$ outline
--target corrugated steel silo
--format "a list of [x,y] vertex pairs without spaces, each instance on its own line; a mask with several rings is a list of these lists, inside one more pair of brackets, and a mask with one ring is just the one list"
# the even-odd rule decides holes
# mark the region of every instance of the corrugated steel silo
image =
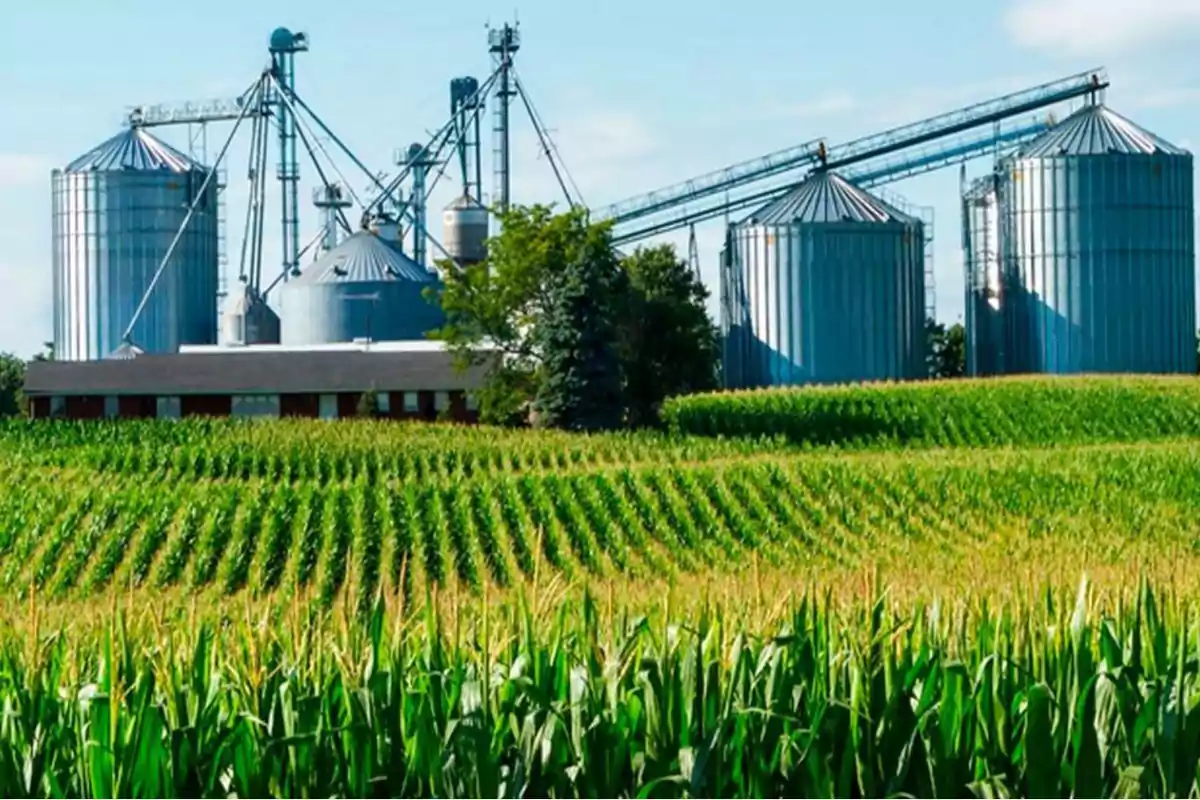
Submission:
[[271,307],[250,287],[243,284],[227,306],[221,320],[222,334],[222,344],[234,345],[279,344],[281,339],[281,322],[279,317]]
[[[105,358],[121,345],[121,338],[160,263],[204,183],[208,170],[149,134],[145,129],[130,127],[52,174],[54,331],[56,357],[69,361]],[[205,188],[199,204],[131,335],[134,342],[145,352],[173,352],[182,344],[212,344],[217,336],[218,239],[215,180]]]
[[378,341],[424,340],[425,333],[443,324],[443,316],[439,307],[424,297],[424,290],[438,283],[435,275],[371,232],[365,230],[357,232],[323,255],[281,289],[282,344],[292,346],[348,342],[363,339]]
[[750,332],[747,301],[744,283],[734,255],[735,226],[729,225],[726,230],[725,240],[720,252],[720,280],[719,291],[720,313],[720,331],[722,339],[722,382],[726,388],[736,388],[749,385],[745,374],[745,355],[749,349],[748,339]]
[[1103,105],[1088,105],[1021,150],[1006,163],[1000,190],[1006,366],[1008,372],[1080,373],[1085,372],[1195,373],[1196,328],[1193,163],[1191,154],[1158,138]]
[[963,248],[965,287],[965,324],[967,373],[971,376],[995,375],[1003,372],[1003,348],[1000,231],[998,188],[998,175],[992,174],[973,181],[964,191],[962,199],[963,221]]
[[489,227],[489,211],[469,196],[461,196],[449,205],[443,212],[444,244],[447,255],[458,263],[465,264],[480,263],[486,256],[486,245]]
[[[745,331],[726,347],[725,360],[740,362],[741,386],[780,385],[922,378],[928,374],[925,357],[923,224],[834,174],[822,171],[735,227],[732,245],[733,263],[728,271],[730,304]],[[730,328],[738,327],[736,319],[727,321]]]

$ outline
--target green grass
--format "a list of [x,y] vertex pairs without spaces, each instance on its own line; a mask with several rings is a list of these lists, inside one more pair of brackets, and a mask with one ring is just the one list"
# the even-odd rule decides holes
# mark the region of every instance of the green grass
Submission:
[[678,433],[707,436],[781,438],[797,445],[849,448],[1041,446],[1125,441],[1132,442],[1200,434],[1200,380],[1190,377],[1154,377],[1018,378],[832,387],[779,388],[705,394],[670,399],[664,404],[663,419]]

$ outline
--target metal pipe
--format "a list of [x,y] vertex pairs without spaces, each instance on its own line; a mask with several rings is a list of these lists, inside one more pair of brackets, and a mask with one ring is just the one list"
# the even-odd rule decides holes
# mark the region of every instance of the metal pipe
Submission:
[[369,179],[379,190],[384,191],[385,187],[375,174],[360,160],[304,101],[294,90],[290,88],[289,93],[291,100],[307,113],[320,128],[348,157]]
[[[297,125],[297,132],[300,139],[312,161],[322,183],[325,187],[329,187],[331,184],[320,164],[313,147],[303,129],[304,125]],[[349,230],[349,225],[348,221],[345,217],[343,210],[339,207],[336,212],[345,227]],[[293,268],[293,274],[299,274],[298,261]],[[284,97],[284,102],[289,104],[294,114],[294,106],[291,106],[291,102],[288,98]],[[295,116],[299,121],[299,115]]]
[[[365,207],[364,214],[369,214],[397,191],[410,171],[407,167],[401,169],[399,173],[391,179],[381,194]],[[472,101],[477,103],[482,99],[486,98],[488,92],[500,73],[497,69],[479,88],[472,96]],[[447,130],[454,125],[454,117],[452,114],[450,119],[438,129],[436,133],[430,138],[430,142],[434,143],[446,135]]]

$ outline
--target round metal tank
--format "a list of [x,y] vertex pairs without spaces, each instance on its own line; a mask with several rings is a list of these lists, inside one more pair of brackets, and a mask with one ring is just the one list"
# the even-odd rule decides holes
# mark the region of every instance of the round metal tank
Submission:
[[965,190],[962,197],[964,276],[965,280],[965,324],[967,373],[971,376],[995,375],[1003,372],[1003,346],[999,204],[998,193],[998,175],[992,174],[973,181]]
[[357,340],[388,341],[422,340],[427,332],[441,326],[444,320],[440,308],[424,296],[425,288],[439,286],[436,276],[370,231],[359,231],[322,256],[281,289],[282,344],[290,346],[352,342]]
[[240,291],[231,300],[221,319],[221,343],[227,345],[280,344],[281,325],[279,316],[261,297],[247,286],[242,285]]
[[925,359],[923,223],[824,170],[736,226],[733,234],[730,303],[742,320],[730,320],[730,327],[743,327],[725,356],[738,362],[742,385],[753,386],[914,379],[928,375]]
[[736,269],[733,255],[735,226],[727,226],[726,237],[719,256],[720,270],[719,296],[720,300],[720,331],[722,338],[722,375],[723,385],[728,388],[738,388],[748,384],[744,372],[743,356],[748,351],[749,322],[745,288],[740,270]]
[[145,352],[174,352],[183,344],[213,344],[217,336],[218,230],[215,180],[200,193],[208,170],[137,126],[126,130],[52,174],[52,246],[55,354],[61,360],[89,360],[107,357],[122,344],[122,335],[186,216],[191,202],[199,196],[198,206],[132,332],[131,339]]
[[1082,373],[1086,372],[1195,373],[1196,367],[1195,254],[1192,154],[1161,139],[1104,106],[1086,106],[1006,161],[1000,190],[1006,370],[1010,372]]
[[486,256],[486,245],[489,227],[489,215],[487,209],[468,196],[462,196],[445,208],[443,215],[444,230],[443,235],[445,251],[450,258],[461,264],[471,264],[481,262]]

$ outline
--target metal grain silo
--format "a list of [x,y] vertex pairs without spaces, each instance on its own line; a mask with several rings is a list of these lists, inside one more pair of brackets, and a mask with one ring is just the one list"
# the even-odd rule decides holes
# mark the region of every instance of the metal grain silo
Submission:
[[470,196],[461,196],[444,209],[443,213],[444,243],[446,254],[455,261],[461,264],[471,264],[481,262],[486,256],[486,247],[489,225],[489,211]]
[[241,284],[239,289],[231,298],[221,319],[221,343],[233,346],[240,345],[279,344],[281,335],[281,322],[279,317],[258,293],[245,284]]
[[1080,373],[1087,372],[1195,373],[1195,264],[1192,157],[1102,105],[1088,105],[1021,150],[1006,163],[1000,190],[1006,369],[1010,372]]
[[1000,234],[998,187],[998,175],[992,174],[973,181],[963,192],[962,200],[964,276],[965,280],[965,324],[967,373],[973,377],[1003,373],[1003,347]]
[[129,128],[52,174],[54,335],[56,357],[66,361],[105,358],[121,345],[121,337],[195,198],[201,200],[131,335],[132,340],[145,352],[173,352],[182,344],[212,344],[217,336],[218,226],[215,180],[200,193],[208,170],[138,127]]
[[364,339],[375,341],[424,340],[425,333],[442,325],[443,317],[440,308],[423,295],[425,288],[438,285],[435,274],[404,255],[396,246],[386,243],[368,229],[355,233],[322,256],[281,289],[282,344],[292,346],[348,342]]
[[722,382],[726,388],[736,388],[749,385],[745,370],[745,355],[749,349],[750,330],[747,301],[742,275],[734,258],[734,240],[736,228],[731,225],[726,228],[726,236],[719,256],[720,272],[719,290],[720,330],[722,341]]
[[923,378],[927,373],[925,356],[923,224],[834,174],[821,171],[735,227],[731,243],[732,263],[727,272],[729,305],[740,319],[728,320],[727,330],[741,329],[725,350],[726,363],[736,362],[742,385],[778,385]]

